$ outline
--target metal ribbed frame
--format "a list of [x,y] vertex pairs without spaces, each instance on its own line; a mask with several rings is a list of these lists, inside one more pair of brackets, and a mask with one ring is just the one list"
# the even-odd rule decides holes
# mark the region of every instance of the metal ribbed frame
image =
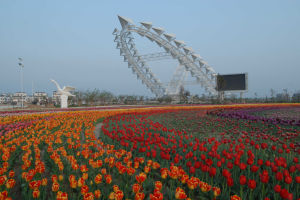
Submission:
[[[164,49],[166,53],[170,54],[172,58],[178,60],[181,66],[184,66],[185,70],[181,72],[183,78],[185,71],[190,72],[191,76],[195,78],[200,85],[205,88],[206,91],[213,95],[217,94],[215,87],[216,87],[216,74],[212,67],[211,67],[197,54],[195,54],[191,48],[185,46],[184,42],[182,41],[175,40],[175,35],[171,34],[163,33],[164,32],[162,28],[152,28],[152,24],[148,22],[142,22],[140,27],[135,26],[131,20],[123,17],[118,16],[122,26],[122,30],[115,29],[113,33],[115,36],[115,41],[117,44],[117,48],[120,49],[120,55],[124,57],[124,61],[128,62],[128,67],[136,74],[138,79],[141,79],[143,84],[145,84],[157,97],[161,97],[165,95],[177,95],[175,94],[170,94],[170,91],[179,91],[178,89],[182,83],[182,81],[178,81],[178,83],[169,84],[169,86],[174,88],[168,88],[162,84],[160,80],[153,74],[144,59],[144,56],[141,56],[135,46],[134,39],[132,35],[132,31],[140,35],[147,38],[151,41],[156,43],[156,44]],[[174,75],[179,76],[177,71]]]

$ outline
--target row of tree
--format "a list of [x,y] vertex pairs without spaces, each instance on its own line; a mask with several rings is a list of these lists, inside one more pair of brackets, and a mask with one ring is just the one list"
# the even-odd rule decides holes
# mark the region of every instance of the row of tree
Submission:
[[92,106],[99,105],[122,104],[144,104],[163,103],[167,104],[174,103],[184,103],[182,104],[192,103],[196,104],[201,103],[213,104],[218,103],[247,103],[262,102],[266,103],[270,102],[300,102],[300,91],[290,95],[287,89],[285,89],[281,92],[277,93],[272,88],[270,91],[270,96],[260,97],[255,93],[253,98],[240,98],[236,93],[232,93],[229,95],[225,95],[225,98],[223,102],[220,102],[220,100],[214,97],[203,94],[201,96],[197,95],[191,95],[189,91],[185,90],[184,88],[180,88],[179,96],[166,96],[158,98],[150,98],[145,96],[131,95],[115,95],[108,91],[101,91],[98,89],[82,91],[74,91],[75,97],[70,97],[70,104],[81,106],[86,106],[84,105]]
[[117,96],[112,93],[108,91],[100,91],[99,89],[95,89],[91,91],[90,90],[82,91],[75,91],[73,94],[76,96],[70,98],[71,104],[80,105],[78,106],[87,105],[91,106],[95,105],[99,105],[118,104],[140,104],[145,102],[146,100],[147,102],[155,100],[156,99],[151,99],[147,97],[143,96],[133,95],[117,95]]

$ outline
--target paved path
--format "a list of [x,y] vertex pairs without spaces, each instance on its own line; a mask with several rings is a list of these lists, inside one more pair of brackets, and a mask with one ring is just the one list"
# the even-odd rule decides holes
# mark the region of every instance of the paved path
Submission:
[[94,132],[96,140],[97,139],[99,139],[100,135],[101,128],[103,124],[102,122],[98,124],[96,124]]

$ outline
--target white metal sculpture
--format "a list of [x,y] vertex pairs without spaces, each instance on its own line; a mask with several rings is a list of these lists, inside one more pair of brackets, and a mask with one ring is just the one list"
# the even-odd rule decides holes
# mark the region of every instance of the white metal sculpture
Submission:
[[55,80],[51,79],[51,81],[55,84],[57,88],[57,92],[60,96],[61,102],[61,108],[67,108],[68,106],[68,97],[71,96],[76,96],[72,94],[71,95],[70,91],[74,91],[75,89],[74,87],[66,86],[65,85],[62,89],[59,85]]
[[[141,22],[141,26],[134,25],[133,21],[124,17],[118,16],[122,29],[118,30],[116,27],[112,34],[116,36],[114,40],[117,44],[117,49],[120,49],[120,56],[124,56],[124,61],[128,62],[128,67],[136,74],[138,79],[141,79],[142,83],[146,85],[157,97],[161,97],[165,95],[179,95],[179,88],[184,84],[184,80],[188,72],[196,79],[197,83],[204,87],[206,91],[213,95],[217,95],[216,86],[216,77],[217,73],[204,61],[200,55],[194,53],[193,49],[185,45],[184,41],[175,40],[176,35],[165,33],[163,28],[152,27],[152,22]],[[152,73],[146,61],[165,59],[166,58],[170,58],[178,60],[179,64],[170,83],[166,86]],[[144,55],[140,55],[134,43],[134,38],[132,33],[136,33],[143,37],[145,37],[164,49],[164,52],[150,54]]]

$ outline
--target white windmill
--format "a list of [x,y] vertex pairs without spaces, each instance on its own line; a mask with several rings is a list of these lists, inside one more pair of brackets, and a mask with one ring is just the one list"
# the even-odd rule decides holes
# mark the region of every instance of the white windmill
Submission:
[[60,95],[61,103],[61,108],[67,108],[68,106],[68,97],[71,96],[76,96],[72,94],[71,95],[70,91],[74,91],[75,89],[74,87],[66,86],[65,85],[62,89],[59,85],[55,80],[49,79],[56,85],[57,89],[57,93]]

